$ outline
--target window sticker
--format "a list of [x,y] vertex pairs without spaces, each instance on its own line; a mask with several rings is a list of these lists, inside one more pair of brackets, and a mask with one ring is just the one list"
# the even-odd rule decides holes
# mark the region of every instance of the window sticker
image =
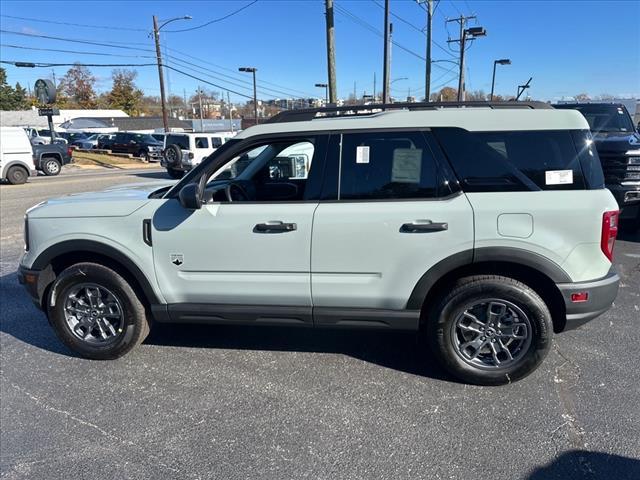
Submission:
[[553,170],[549,171],[545,171],[545,184],[550,185],[573,184],[573,170]]
[[394,150],[393,157],[391,181],[399,183],[420,183],[421,177],[422,149],[408,148],[398,148]]
[[367,164],[369,163],[370,155],[370,147],[368,146],[357,146],[356,149],[356,163],[361,164]]

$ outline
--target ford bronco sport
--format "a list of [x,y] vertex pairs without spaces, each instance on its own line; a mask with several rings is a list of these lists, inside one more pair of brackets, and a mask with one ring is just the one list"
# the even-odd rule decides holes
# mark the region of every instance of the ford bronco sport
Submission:
[[584,117],[574,110],[555,110],[546,104],[518,103],[410,104],[333,108],[284,112],[226,142],[176,184],[159,188],[145,185],[70,196],[45,202],[28,210],[25,222],[26,249],[18,275],[36,304],[44,310],[61,341],[81,355],[95,359],[119,358],[144,340],[154,322],[246,324],[420,330],[444,367],[460,380],[480,384],[500,384],[518,380],[533,371],[549,352],[553,333],[576,327],[608,310],[617,295],[619,278],[611,266],[618,216],[617,202],[604,186],[602,170]]

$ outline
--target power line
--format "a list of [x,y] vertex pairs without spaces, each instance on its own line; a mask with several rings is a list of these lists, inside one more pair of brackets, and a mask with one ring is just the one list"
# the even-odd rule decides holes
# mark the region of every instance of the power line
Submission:
[[33,18],[17,16],[7,15],[2,14],[0,17],[22,20],[45,23],[52,24],[71,26],[86,28],[93,28],[113,30],[140,31],[147,31],[141,28],[125,27],[98,25],[79,24],[75,23],[63,22],[54,21],[50,20]]
[[76,39],[72,39],[47,35],[12,31],[0,29],[0,33],[3,33],[30,37],[43,38],[74,43],[88,44],[91,45],[102,46],[112,48],[118,48],[122,49],[143,51],[155,53],[150,49],[145,49],[136,47],[132,47],[125,45],[116,45],[112,43],[104,43],[87,40]]
[[[350,18],[350,19],[364,28],[381,37],[385,35],[380,31],[378,29],[367,22],[361,18],[355,15],[340,5],[334,3],[334,8],[338,9],[338,12]],[[419,59],[426,62],[426,58],[419,54],[409,49],[403,45],[392,39],[393,46],[394,45],[402,50]]]
[[259,0],[253,0],[253,1],[234,11],[224,16],[210,21],[195,27],[188,28],[184,29],[174,30],[164,30],[164,32],[173,33],[192,31],[198,29],[203,28],[207,26],[224,20],[242,11],[256,3]]
[[[225,71],[235,73],[238,71],[227,67],[226,67],[207,61],[206,61],[194,56],[170,47],[165,47],[171,52],[175,52],[175,53],[197,61],[203,64],[212,66]],[[309,97],[314,97],[315,95],[302,91],[298,90],[282,85],[264,80],[261,80],[260,83],[270,85],[281,88],[290,92],[296,92],[299,94]],[[234,76],[216,72],[219,75],[227,77],[237,81],[248,83],[242,78],[236,75]],[[176,57],[172,55],[168,56],[175,59]]]
[[30,47],[21,45],[5,44],[1,43],[0,47],[4,47],[18,49],[37,51],[44,51],[65,53],[69,53],[83,55],[88,55],[109,56],[113,57],[130,58],[157,58],[150,55],[135,55],[117,54],[101,52],[95,52],[79,51],[71,50],[55,49],[34,47]]

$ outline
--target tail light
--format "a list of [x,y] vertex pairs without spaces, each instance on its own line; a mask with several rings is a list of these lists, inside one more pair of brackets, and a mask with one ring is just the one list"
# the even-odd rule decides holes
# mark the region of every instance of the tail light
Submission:
[[73,149],[70,145],[67,149],[67,154],[68,156],[72,156],[74,148]]
[[601,237],[601,250],[610,261],[613,261],[613,253],[616,236],[617,236],[618,228],[619,211],[608,211],[603,214]]

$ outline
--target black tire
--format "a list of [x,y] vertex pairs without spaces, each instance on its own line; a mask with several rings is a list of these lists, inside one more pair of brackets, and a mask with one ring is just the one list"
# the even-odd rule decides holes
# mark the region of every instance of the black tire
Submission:
[[184,176],[185,172],[184,171],[171,168],[167,167],[167,172],[170,177],[174,179],[180,179]]
[[[51,295],[55,295],[55,305],[51,307],[51,300],[48,301],[48,315],[51,323],[57,335],[63,343],[75,352],[84,357],[99,360],[106,360],[119,358],[126,354],[146,338],[150,330],[150,325],[143,305],[131,286],[117,273],[110,269],[101,265],[92,263],[79,263],[64,270],[57,279],[51,289]],[[90,343],[80,338],[74,333],[65,316],[65,306],[71,293],[75,289],[87,284],[95,285],[114,294],[121,308],[121,324],[112,340],[104,344],[96,344]]]
[[6,178],[9,183],[13,185],[18,185],[26,183],[27,179],[28,179],[29,173],[26,168],[21,166],[15,165],[10,167],[6,174]]
[[62,166],[60,161],[54,158],[48,158],[46,157],[42,159],[42,170],[45,175],[50,176],[55,176],[59,174],[61,170]]
[[[551,315],[547,306],[540,296],[527,285],[512,278],[494,275],[485,275],[461,278],[427,314],[427,335],[430,346],[442,366],[455,377],[465,382],[481,385],[499,385],[513,382],[525,377],[536,369],[547,355],[551,347],[552,325]],[[487,305],[502,302],[508,308],[514,308],[517,316],[527,320],[530,326],[511,328],[516,333],[528,332],[528,340],[512,340],[515,349],[520,344],[511,362],[502,350],[504,365],[478,365],[474,362],[494,362],[493,358],[498,359],[495,350],[510,340],[497,335],[507,335],[499,329],[509,329],[499,322],[495,329],[479,326],[484,331],[492,330],[489,334],[462,331],[458,322],[475,305],[482,311],[484,307],[483,299]],[[482,342],[483,347],[476,349],[480,352],[479,359],[470,360],[463,345],[471,343],[468,338]],[[477,328],[476,321],[470,321]],[[470,337],[462,337],[468,333]]]
[[150,157],[149,153],[145,150],[140,150],[137,154],[138,157],[143,159],[145,162],[149,163],[150,161]]

